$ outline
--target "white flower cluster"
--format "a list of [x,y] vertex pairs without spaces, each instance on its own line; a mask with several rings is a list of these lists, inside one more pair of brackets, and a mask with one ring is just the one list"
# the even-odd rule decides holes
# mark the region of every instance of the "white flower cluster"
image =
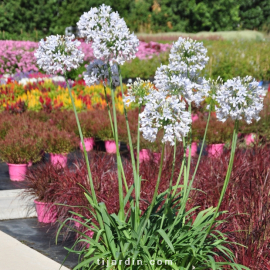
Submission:
[[35,53],[35,57],[37,58],[37,65],[41,68],[46,72],[50,74],[56,74],[60,73],[64,74],[67,71],[78,68],[83,61],[84,55],[82,51],[78,47],[81,43],[75,39],[74,35],[70,36],[71,37],[56,35],[56,36],[52,35],[48,37],[47,36],[46,41],[42,39],[39,43],[39,47]]
[[217,90],[216,96],[216,100],[218,104],[216,107],[216,114],[218,119],[223,122],[230,116],[233,120],[238,120],[245,119],[248,124],[250,124],[254,118],[257,122],[260,118],[259,113],[263,108],[263,100],[266,94],[266,90],[259,86],[259,83],[255,81],[252,77],[248,76],[241,79],[240,77],[234,78],[228,81]]
[[154,142],[156,138],[157,134],[160,129],[164,129],[164,135],[162,141],[163,143],[168,142],[172,145],[174,145],[175,137],[178,141],[182,141],[182,138],[187,136],[190,129],[191,121],[191,115],[186,109],[186,105],[184,101],[180,101],[177,97],[173,96],[168,97],[166,92],[154,90],[150,92],[148,96],[146,97],[147,101],[144,111],[140,115],[140,120],[141,126],[140,131],[142,131],[144,139]]
[[109,73],[111,73],[112,83],[114,86],[118,86],[120,84],[118,68],[116,64],[113,64],[109,70],[108,64],[105,63],[101,60],[97,59],[93,61],[87,66],[87,70],[84,73],[84,79],[86,84],[90,86],[91,85],[97,84],[101,82],[102,80],[105,85],[105,80],[109,79]]
[[169,65],[163,65],[157,69],[155,76],[155,84],[158,89],[163,91],[167,91],[172,94],[178,94],[184,97],[187,102],[190,103],[193,101],[198,105],[208,94],[209,89],[208,81],[201,77],[200,76],[201,71],[205,66],[209,58],[206,55],[207,51],[204,47],[202,43],[193,40],[188,38],[186,39],[180,37],[177,42],[173,44],[169,57]]
[[197,77],[198,71],[202,71],[210,58],[206,55],[208,50],[204,47],[202,42],[198,42],[189,38],[184,39],[180,37],[177,42],[173,44],[169,57],[169,67],[171,71],[179,72],[183,76],[191,78]]
[[127,95],[124,95],[123,101],[126,106],[129,107],[132,102],[142,105],[144,105],[146,100],[145,99],[145,98],[149,93],[150,92],[154,90],[154,86],[149,80],[145,81],[139,78],[137,78],[133,84],[127,84]]
[[106,63],[110,62],[110,66],[114,63],[122,64],[126,61],[135,58],[135,55],[138,50],[137,48],[139,45],[139,40],[133,33],[131,34],[124,20],[119,16],[118,12],[112,12],[112,8],[103,4],[98,8],[91,8],[89,12],[85,12],[81,17],[77,25],[81,36],[92,42],[92,46],[95,57],[102,60]]

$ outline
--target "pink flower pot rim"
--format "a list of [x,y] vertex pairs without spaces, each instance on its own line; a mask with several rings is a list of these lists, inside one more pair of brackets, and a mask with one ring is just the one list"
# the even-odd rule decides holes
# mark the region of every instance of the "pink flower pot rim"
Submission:
[[11,163],[7,163],[7,165],[11,166],[9,165],[14,166],[19,166],[23,167],[28,166],[28,163],[16,164]]
[[225,145],[225,143],[220,143],[218,144],[209,144],[208,147],[210,146],[210,147],[214,146],[218,146]]

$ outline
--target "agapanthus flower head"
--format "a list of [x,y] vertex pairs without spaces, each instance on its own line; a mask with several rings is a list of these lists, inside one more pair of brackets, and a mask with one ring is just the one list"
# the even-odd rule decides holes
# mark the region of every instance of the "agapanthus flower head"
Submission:
[[205,66],[208,60],[207,51],[203,44],[188,38],[186,39],[180,37],[177,42],[173,44],[169,56],[169,65],[161,65],[157,70],[155,76],[155,85],[159,90],[166,91],[174,95],[180,95],[189,103],[194,101],[198,106],[202,100],[208,95],[209,88],[208,81],[201,76],[201,71]]
[[247,76],[243,78],[238,77],[229,80],[221,86],[218,90],[216,94],[216,100],[218,104],[216,107],[216,115],[218,119],[223,122],[227,120],[230,116],[234,120],[239,120],[244,119],[249,125],[253,119],[258,120],[260,119],[259,114],[263,107],[263,101],[266,94],[266,90],[261,87],[257,81],[250,76]]
[[151,142],[155,141],[159,130],[164,130],[164,135],[162,141],[164,143],[168,142],[173,146],[175,142],[175,137],[178,141],[182,141],[182,138],[187,136],[190,130],[190,126],[192,121],[190,112],[186,111],[186,104],[184,101],[180,101],[177,97],[173,96],[167,96],[167,92],[152,90],[146,98],[147,102],[143,112],[140,115],[140,122],[141,126],[140,130],[142,133],[143,137]]
[[91,8],[89,12],[85,12],[80,18],[79,22],[77,24],[80,34],[80,36],[86,38],[87,41],[92,43],[93,52],[95,57],[102,60],[107,63],[109,62],[111,65],[114,63],[122,64],[126,61],[135,58],[135,55],[138,50],[139,42],[138,38],[134,34],[130,32],[124,20],[119,16],[118,12],[113,12],[111,7],[107,6],[103,4],[98,8]]
[[35,53],[35,57],[37,58],[37,62],[38,66],[46,72],[50,74],[59,74],[59,73],[63,74],[67,71],[69,71],[73,69],[77,69],[83,61],[84,55],[82,51],[78,48],[81,44],[78,40],[74,40],[74,35],[70,36],[52,35],[46,38],[46,40],[42,39],[39,43],[39,47]]
[[98,84],[102,81],[105,86],[105,81],[109,80],[109,73],[111,76],[113,86],[117,86],[120,85],[118,68],[116,64],[114,64],[110,67],[109,68],[108,64],[103,62],[102,60],[97,59],[93,61],[87,66],[87,70],[83,73],[84,77],[85,83],[89,86],[96,84]]
[[190,38],[182,38],[180,37],[173,45],[170,52],[169,59],[169,69],[178,73],[186,77],[192,78],[198,76],[199,71],[203,70],[205,66],[209,59],[207,55],[207,49],[204,47],[202,42],[199,42]]
[[154,90],[154,86],[149,80],[145,81],[139,78],[137,78],[133,84],[127,84],[127,93],[124,97],[123,100],[126,106],[128,107],[133,102],[142,105],[144,105],[146,100],[145,99],[149,93],[150,92]]

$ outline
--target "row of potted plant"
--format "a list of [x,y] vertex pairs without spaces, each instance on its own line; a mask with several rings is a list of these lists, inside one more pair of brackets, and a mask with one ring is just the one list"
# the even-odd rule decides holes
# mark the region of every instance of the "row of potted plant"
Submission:
[[[64,167],[67,161],[67,154],[79,147],[79,133],[74,115],[68,111],[60,111],[57,113],[35,112],[28,112],[22,115],[1,114],[0,125],[0,158],[9,164],[26,164],[36,162],[40,160],[44,152],[51,154],[52,164],[60,162]],[[114,141],[109,119],[104,110],[93,110],[89,112],[83,112],[79,114],[82,131],[85,139],[86,149],[88,151],[92,150],[96,140],[101,140],[105,141],[105,147],[108,153],[116,153],[116,146]],[[224,146],[230,138],[233,131],[233,123],[228,120],[224,123],[217,122],[214,114],[210,121],[206,138],[208,146],[208,151],[210,156],[219,156],[222,152]],[[197,117],[193,121],[192,143],[191,148],[192,156],[196,155],[198,142],[202,140],[204,130],[206,123],[203,113],[197,113]],[[155,143],[150,143],[141,137],[140,144],[140,149],[144,149],[140,152],[140,161],[148,160],[150,151],[153,152],[158,161],[160,154],[161,136],[158,135]],[[133,119],[137,119],[138,111],[133,110],[128,112],[128,116],[130,123],[131,136],[134,147],[136,147],[136,138],[137,122]],[[122,142],[126,142],[127,138],[127,134],[124,116],[120,115],[118,117],[119,138]],[[254,141],[253,136],[247,133],[245,141],[247,145]],[[80,142],[81,151],[82,146]]]

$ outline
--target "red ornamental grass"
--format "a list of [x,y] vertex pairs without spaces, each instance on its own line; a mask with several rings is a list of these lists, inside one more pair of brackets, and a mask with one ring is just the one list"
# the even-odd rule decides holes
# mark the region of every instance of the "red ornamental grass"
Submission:
[[[270,189],[270,157],[269,144],[262,147],[257,147],[243,151],[244,150],[237,150],[231,178],[220,210],[227,210],[228,214],[224,214],[222,218],[226,218],[229,223],[223,224],[222,231],[227,232],[230,240],[246,246],[247,248],[236,245],[232,247],[236,257],[236,262],[254,269],[270,269],[270,201],[269,197]],[[191,196],[193,204],[201,206],[204,209],[217,204],[224,181],[230,153],[223,153],[222,158],[216,159],[203,158],[199,168],[194,187],[200,189],[205,193],[197,192]]]
[[[270,227],[269,223],[270,217],[270,204],[269,200],[270,188],[270,149],[269,144],[265,146],[236,150],[235,160],[230,181],[220,210],[229,211],[219,218],[228,220],[219,229],[227,233],[229,240],[240,243],[246,247],[235,245],[228,246],[235,254],[236,262],[248,266],[253,270],[257,269],[270,270]],[[74,170],[66,168],[60,170],[48,164],[41,168],[35,181],[43,181],[43,175],[54,175],[44,194],[44,200],[70,206],[57,206],[59,220],[65,220],[70,210],[77,212],[88,218],[92,218],[86,207],[90,206],[84,195],[84,190],[82,186],[89,190],[86,167],[84,161],[78,161]],[[226,151],[219,159],[204,157],[203,156],[193,185],[195,189],[191,194],[187,209],[193,206],[200,206],[200,210],[217,205],[223,185],[229,160],[230,151]],[[119,208],[116,160],[114,155],[92,152],[90,158],[90,165],[98,200],[105,203],[110,213],[117,213]],[[141,199],[140,206],[143,212],[146,209],[152,198],[157,178],[159,165],[155,163],[154,158],[150,157],[150,161],[141,163],[140,168],[140,173],[142,177]],[[167,189],[171,175],[172,159],[172,151],[166,148],[166,158],[164,162],[159,193]],[[181,146],[177,148],[175,172],[173,178],[173,183],[175,183],[179,172],[184,151]],[[128,186],[133,183],[132,167],[129,159],[124,159],[123,164]],[[194,169],[197,159],[193,158],[190,171]],[[83,206],[78,208],[74,206]]]
[[[57,204],[64,204],[70,206],[57,206],[58,212],[58,219],[63,220],[70,216],[69,212],[70,210],[82,214],[86,217],[90,218],[91,216],[89,212],[85,207],[91,207],[84,195],[85,190],[91,190],[87,178],[87,171],[85,162],[81,161],[76,161],[74,169],[65,168],[59,169],[47,164],[40,169],[31,169],[35,172],[36,170],[42,178],[42,171],[44,171],[44,175],[53,175],[54,180],[49,185],[44,196],[44,201],[49,202],[53,202]],[[95,188],[98,200],[105,203],[110,213],[116,212],[119,207],[119,203],[117,197],[118,189],[117,180],[117,172],[115,169],[115,158],[114,156],[101,153],[92,153],[90,160],[90,165]],[[37,177],[35,181],[40,181]],[[75,206],[83,206],[79,208]],[[30,186],[29,190],[31,190]]]

